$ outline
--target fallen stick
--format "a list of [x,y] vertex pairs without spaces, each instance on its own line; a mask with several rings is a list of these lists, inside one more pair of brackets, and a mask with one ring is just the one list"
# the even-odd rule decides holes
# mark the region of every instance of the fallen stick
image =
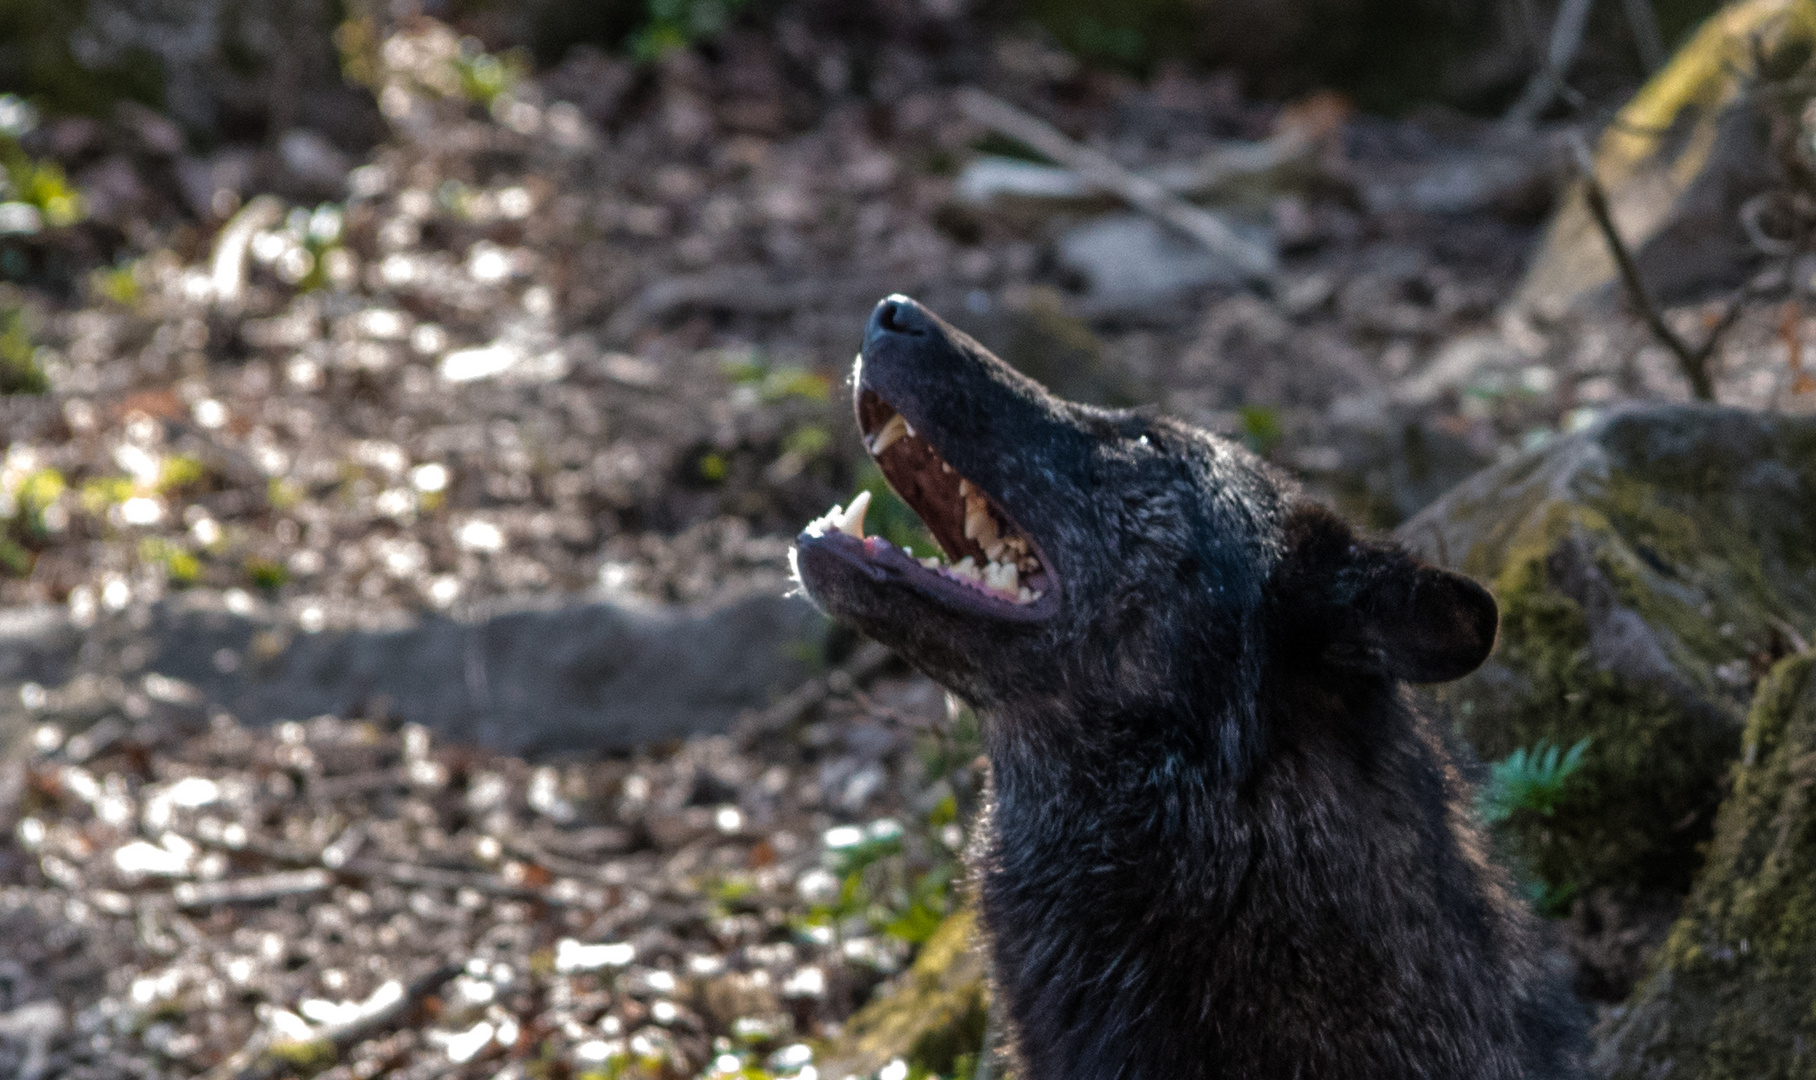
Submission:
[[762,736],[786,730],[802,716],[835,693],[843,693],[870,679],[888,663],[893,654],[887,647],[875,642],[865,642],[842,667],[826,675],[810,679],[764,710],[747,714],[736,727],[735,737],[741,746],[748,747]]
[[312,868],[210,882],[185,882],[177,884],[172,891],[172,899],[179,908],[192,909],[211,907],[218,905],[260,903],[288,896],[302,895],[325,890],[334,884],[334,875],[327,870]]
[[1702,347],[1692,348],[1667,323],[1641,277],[1637,264],[1614,223],[1606,194],[1595,171],[1595,165],[1587,146],[1578,135],[1572,142],[1575,161],[1583,180],[1587,206],[1603,237],[1615,262],[1629,298],[1652,333],[1675,355],[1696,399],[1713,402],[1716,398],[1707,362],[1723,333],[1739,314],[1743,300],[1737,299],[1709,334]]
[[[308,1057],[310,1048],[320,1047],[337,1060],[350,1049],[399,1022],[425,998],[461,972],[464,964],[448,963],[435,968],[407,984],[388,983],[373,995],[370,1008],[351,1021],[321,1028],[316,1038],[300,1044],[274,1042],[264,1028],[237,1054],[214,1073],[232,1077],[236,1080],[272,1080],[297,1071],[296,1058]],[[234,1072],[226,1071],[228,1064],[239,1066]]]
[[1100,151],[1079,144],[1049,124],[989,94],[971,87],[958,91],[958,104],[970,120],[1012,139],[1075,171],[1094,187],[1110,193],[1190,237],[1252,279],[1265,280],[1278,271],[1278,261],[1274,251],[1240,237],[1215,215],[1171,194],[1155,179],[1137,174]]
[[[1264,176],[1307,160],[1317,144],[1296,128],[1259,143],[1233,144],[1214,150],[1196,161],[1170,163],[1136,171],[1136,175],[1153,181],[1170,194],[1188,199],[1230,183]],[[984,155],[973,161],[958,178],[956,192],[963,201],[985,204],[1000,199],[1019,199],[1051,204],[1103,199],[1105,193],[1071,168]]]
[[210,278],[215,300],[227,309],[236,308],[240,301],[245,279],[246,261],[253,236],[283,219],[284,207],[282,201],[271,195],[262,195],[253,199],[237,212],[220,231],[211,261]]

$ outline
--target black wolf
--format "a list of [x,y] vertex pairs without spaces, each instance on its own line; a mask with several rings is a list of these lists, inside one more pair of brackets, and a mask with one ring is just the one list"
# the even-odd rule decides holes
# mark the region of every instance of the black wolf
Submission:
[[1449,681],[1478,667],[1494,643],[1496,603],[1479,585],[1363,539],[1242,448],[1179,422],[1059,401],[908,298],[889,297],[875,309],[853,379],[858,422],[889,484],[919,513],[949,559],[918,558],[862,531],[863,501],[810,524],[794,549],[799,580],[824,610],[884,642],[984,714],[993,790],[976,863],[996,974],[1023,1080],[1191,1080],[1195,1078],[1535,1078],[1579,1075],[1583,1019],[1561,976],[1542,966],[1532,927],[1467,811],[1467,792],[1443,735],[1409,705],[1403,682]]

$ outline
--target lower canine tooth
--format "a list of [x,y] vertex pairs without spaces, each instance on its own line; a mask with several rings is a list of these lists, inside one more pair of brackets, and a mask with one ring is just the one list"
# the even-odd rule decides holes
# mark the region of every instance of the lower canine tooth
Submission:
[[841,518],[833,522],[834,527],[859,540],[864,539],[864,519],[871,500],[870,491],[863,491],[854,497]]

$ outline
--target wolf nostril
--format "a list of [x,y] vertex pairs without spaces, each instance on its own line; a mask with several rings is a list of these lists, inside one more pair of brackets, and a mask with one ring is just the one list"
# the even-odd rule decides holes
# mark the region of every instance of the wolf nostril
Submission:
[[927,321],[919,306],[905,297],[892,296],[879,303],[872,317],[872,326],[874,330],[911,336],[921,336],[927,332]]

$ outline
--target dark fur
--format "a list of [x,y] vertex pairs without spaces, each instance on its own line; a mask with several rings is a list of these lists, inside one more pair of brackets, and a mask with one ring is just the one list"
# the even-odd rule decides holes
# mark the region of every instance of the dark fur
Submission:
[[1561,979],[1541,968],[1530,920],[1488,858],[1445,737],[1410,706],[1401,680],[1452,679],[1478,666],[1494,640],[1495,604],[1478,585],[1364,540],[1243,449],[1180,423],[1060,402],[909,301],[891,299],[872,320],[858,377],[897,407],[955,468],[981,486],[1034,538],[1062,581],[1057,613],[1030,624],[955,610],[906,581],[863,571],[803,537],[798,567],[811,596],[973,702],[984,713],[994,792],[975,859],[999,987],[1009,1009],[1023,1080],[1188,1080],[1192,1078],[1561,1077],[1578,1075],[1582,1017]]

